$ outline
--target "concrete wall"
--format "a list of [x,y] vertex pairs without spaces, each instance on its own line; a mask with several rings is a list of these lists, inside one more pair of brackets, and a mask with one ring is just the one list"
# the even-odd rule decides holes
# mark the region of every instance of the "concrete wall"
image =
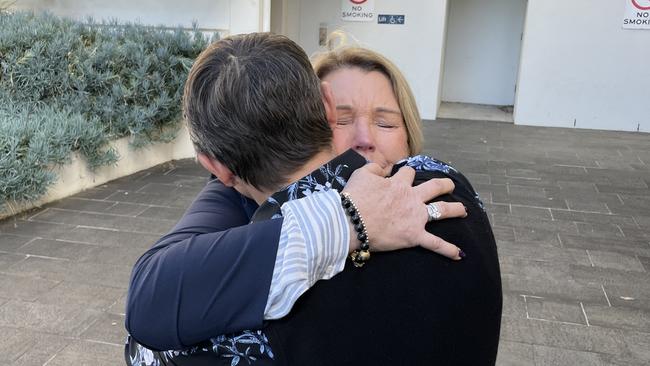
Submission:
[[[310,54],[318,50],[318,32],[320,23],[327,23],[329,32],[339,28],[344,29],[356,38],[361,45],[377,51],[389,57],[405,74],[414,92],[423,118],[435,119],[439,102],[439,88],[441,73],[447,0],[432,0],[428,1],[410,0],[397,1],[375,0],[375,14],[402,14],[406,16],[404,25],[379,25],[376,20],[372,22],[345,22],[341,20],[341,1],[305,0],[288,0],[287,5],[288,16],[287,35],[291,36]],[[299,29],[297,38],[292,29]],[[292,11],[298,15],[291,16]]]
[[442,101],[498,105],[514,105],[515,87],[517,77],[526,4],[526,0],[492,0],[488,2],[481,0],[450,0],[445,54]]
[[135,173],[172,160],[192,158],[195,154],[187,129],[183,126],[179,131],[178,136],[172,142],[155,144],[139,149],[133,149],[130,145],[129,136],[109,143],[118,153],[121,159],[114,165],[100,167],[95,172],[88,170],[85,159],[77,153],[72,153],[69,164],[53,169],[58,178],[45,195],[37,201],[24,203],[9,203],[0,210],[0,220],[35,207],[64,198],[90,188],[98,186],[115,179]]
[[624,1],[598,0],[530,0],[528,5],[515,110],[515,124],[573,127],[585,128],[636,131],[639,124],[641,131],[650,132],[650,56],[650,30],[625,30],[621,28],[625,5]]

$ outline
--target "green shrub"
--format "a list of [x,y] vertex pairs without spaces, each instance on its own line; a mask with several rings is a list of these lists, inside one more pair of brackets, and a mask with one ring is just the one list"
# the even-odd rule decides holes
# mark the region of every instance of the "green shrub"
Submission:
[[117,161],[117,153],[105,147],[109,140],[130,135],[133,146],[138,147],[154,141],[168,141],[174,138],[180,122],[182,89],[189,70],[195,58],[209,44],[209,39],[199,31],[188,32],[180,29],[172,31],[132,24],[120,25],[114,22],[98,24],[90,20],[83,23],[46,14],[20,13],[0,13],[0,205],[8,201],[36,200],[57,179],[51,168],[65,163],[72,151],[79,151],[87,160],[91,169]]

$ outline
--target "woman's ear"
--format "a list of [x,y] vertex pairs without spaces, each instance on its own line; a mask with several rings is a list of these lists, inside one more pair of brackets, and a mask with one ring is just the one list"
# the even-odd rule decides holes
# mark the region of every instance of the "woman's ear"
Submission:
[[337,124],[337,115],[336,104],[332,90],[330,85],[327,81],[322,81],[320,85],[321,91],[322,99],[325,109],[327,119],[331,129],[335,128]]
[[233,187],[237,182],[236,177],[232,171],[220,162],[214,159],[213,159],[202,153],[198,153],[197,158],[199,162],[204,168],[217,177],[217,179],[225,185],[229,187]]

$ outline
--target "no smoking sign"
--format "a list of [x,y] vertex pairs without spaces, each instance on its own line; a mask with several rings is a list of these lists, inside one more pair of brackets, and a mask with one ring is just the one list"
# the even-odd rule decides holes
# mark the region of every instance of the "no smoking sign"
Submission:
[[342,20],[347,21],[372,22],[375,18],[374,9],[374,0],[342,0]]
[[623,19],[623,23],[622,27],[625,29],[650,29],[650,0],[625,0],[626,5],[625,14]]
[[650,0],[631,0],[632,4],[638,9],[644,11],[649,11],[650,9]]

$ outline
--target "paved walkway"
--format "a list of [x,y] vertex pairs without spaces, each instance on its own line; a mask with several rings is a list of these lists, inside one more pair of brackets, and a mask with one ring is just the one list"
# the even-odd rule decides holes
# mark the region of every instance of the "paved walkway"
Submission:
[[[496,123],[443,120],[426,124],[426,153],[453,163],[470,178],[488,206],[500,252],[504,291],[504,308],[499,365],[650,365],[650,152],[650,134],[644,134],[527,127]],[[0,222],[0,365],[123,365],[122,350],[125,293],[131,266],[140,254],[171,227],[206,181],[206,174],[191,160],[165,164],[87,191],[28,214]],[[463,345],[470,353],[472,345]]]

